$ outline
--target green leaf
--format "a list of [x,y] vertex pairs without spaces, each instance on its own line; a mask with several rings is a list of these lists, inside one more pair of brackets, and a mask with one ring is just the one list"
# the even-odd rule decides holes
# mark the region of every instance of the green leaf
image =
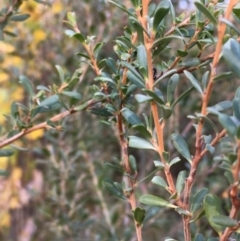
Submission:
[[217,21],[216,19],[206,7],[200,2],[194,2],[195,5],[197,9],[205,15],[210,21],[216,25],[217,25]]
[[73,27],[76,26],[77,23],[76,16],[75,12],[68,12],[67,14],[67,18],[69,22]]
[[213,216],[210,218],[212,223],[214,223],[225,228],[228,227],[234,227],[238,225],[238,221],[233,219],[228,216],[222,215],[216,215],[218,216]]
[[126,9],[126,7],[115,2],[111,0],[106,0],[111,3],[120,9],[125,12],[129,15],[134,17],[135,15]]
[[129,59],[131,56],[130,54],[126,53],[122,53],[121,56],[121,60],[125,61]]
[[220,111],[223,111],[228,109],[232,107],[232,102],[227,100],[226,101],[222,101],[213,106],[207,108],[207,110],[211,113],[215,114],[219,114]]
[[178,74],[174,74],[173,77],[172,75],[168,83],[167,92],[167,102],[170,103],[172,102],[174,95],[174,93],[177,87],[179,80],[179,76]]
[[127,96],[128,96],[134,92],[137,88],[138,87],[134,84],[130,84],[127,88],[127,90],[125,94]]
[[13,37],[17,37],[18,35],[12,32],[5,30],[4,29],[3,33],[9,36]]
[[160,167],[164,169],[165,168],[164,164],[160,161],[155,160],[154,162],[153,160],[155,167]]
[[187,51],[183,51],[179,49],[178,51],[177,49],[177,52],[178,56],[182,57],[186,57],[188,54],[188,52]]
[[169,160],[170,156],[169,152],[164,151],[162,154],[163,154],[163,159],[164,157],[165,162],[169,163]]
[[[141,72],[145,78],[148,76],[148,70],[147,55],[146,51],[145,46],[141,44],[137,48],[137,60],[139,64],[140,69]],[[141,71],[142,70],[143,68],[143,71]]]
[[143,33],[144,31],[145,33],[145,34],[149,36],[149,34],[146,30],[138,20],[136,17],[134,17],[130,16],[129,19],[129,21],[133,27],[134,30],[137,31],[137,32],[140,37]]
[[64,31],[65,34],[70,37],[72,37],[77,33],[75,31],[68,29]]
[[17,118],[19,116],[19,112],[17,103],[15,102],[14,101],[11,105],[11,114],[13,118]]
[[234,179],[231,171],[226,171],[225,170],[224,175],[227,179],[230,185],[234,183]]
[[187,144],[181,135],[174,133],[171,136],[171,138],[175,147],[182,156],[188,160],[191,165],[192,161],[191,155],[188,148]]
[[109,112],[107,108],[92,108],[91,111],[91,113],[97,115],[106,117],[110,117],[114,115],[110,112]]
[[207,188],[203,188],[197,192],[192,198],[191,202],[190,211],[192,213],[194,213],[201,208],[202,204],[202,202],[204,198],[207,194],[208,193],[208,189]]
[[198,118],[202,118],[212,126],[213,130],[217,133],[218,133],[218,131],[217,127],[211,119],[206,116],[202,115],[201,113],[198,113],[196,114]]
[[135,8],[138,8],[140,5],[140,1],[138,0],[131,0],[132,3]]
[[119,189],[113,181],[109,180],[104,180],[103,182],[103,186],[114,195],[114,196],[123,200],[127,199],[126,198],[124,195],[123,191]]
[[183,61],[179,63],[179,66],[186,67],[191,67],[199,65],[201,62],[199,58],[190,58],[192,59],[188,59]]
[[164,48],[174,39],[178,39],[184,41],[184,38],[178,35],[169,35],[171,36],[167,36],[162,38],[157,39],[153,44],[153,48],[160,47],[164,47]]
[[203,235],[199,233],[197,234],[196,235],[194,239],[194,241],[205,241],[205,239]]
[[142,124],[137,124],[139,125],[133,125],[132,127],[133,129],[138,131],[140,134],[146,138],[150,139],[152,136],[151,134],[146,127]]
[[35,88],[38,90],[43,90],[49,92],[51,92],[51,90],[45,86],[41,85],[39,85]]
[[89,102],[88,101],[78,106],[74,107],[74,110],[79,111],[86,109],[89,105]]
[[172,114],[172,109],[169,107],[165,105],[160,105],[160,113],[161,115],[165,120],[169,118]]
[[145,210],[138,207],[133,211],[134,213],[134,218],[138,225],[141,225],[143,223],[145,216]]
[[213,80],[216,82],[217,81],[225,80],[230,79],[234,76],[233,75],[232,72],[223,72],[219,74],[220,75],[215,76]]
[[237,40],[230,38],[224,45],[222,49],[223,58],[224,58],[226,62],[234,73],[235,73],[238,78],[240,78],[240,71],[239,64],[238,64],[240,61],[240,46]]
[[94,48],[93,52],[94,52],[95,59],[97,59],[98,55],[104,44],[104,42],[99,42],[99,44],[98,42]]
[[127,73],[127,77],[129,80],[131,82],[136,85],[136,86],[140,88],[144,88],[145,86],[145,85],[141,76],[139,76],[141,77],[137,76],[130,71],[128,69]]
[[132,125],[137,125],[141,124],[143,125],[142,121],[139,118],[136,114],[129,109],[125,107],[125,109],[124,107],[121,111],[123,116],[126,120],[126,121]]
[[153,91],[145,89],[142,90],[146,93],[154,100],[159,104],[161,105],[165,105],[165,103],[161,97],[163,96],[158,95],[158,92],[157,91]]
[[202,207],[197,213],[196,217],[195,217],[192,219],[191,220],[189,223],[192,223],[198,220],[202,217],[205,216],[205,212]]
[[113,73],[116,73],[117,72],[116,65],[115,61],[111,58],[107,58],[106,60],[105,58],[105,61],[107,65]]
[[143,83],[144,81],[144,79],[142,77],[133,66],[129,63],[125,61],[122,61],[121,64],[122,66],[128,68],[126,69],[130,69],[128,70],[132,72],[131,73],[135,75],[138,79],[142,80]]
[[240,139],[240,126],[238,126],[237,129],[236,136],[239,141]]
[[58,102],[55,103],[48,106],[37,106],[36,108],[32,110],[31,116],[32,118],[38,114],[41,113],[49,112],[53,111],[58,110],[62,107],[62,104]]
[[195,87],[190,87],[190,88],[186,90],[186,91],[181,94],[179,98],[175,100],[171,106],[172,109],[178,102],[179,102],[192,92],[192,91],[194,88]]
[[183,215],[191,217],[191,213],[189,211],[182,208],[179,208],[179,207],[174,210],[179,213],[181,215]]
[[159,56],[159,55],[162,51],[170,49],[170,47],[168,46],[172,40],[173,39],[167,38],[168,39],[163,38],[159,38],[157,42],[155,40],[155,46],[153,50],[153,56]]
[[129,136],[129,147],[131,147],[141,149],[151,149],[156,151],[155,147],[149,142],[144,139],[140,138],[136,136]]
[[173,21],[173,25],[176,26],[175,22],[176,24],[176,22],[175,7],[172,2],[173,1],[169,0],[170,6],[170,12],[172,16]]
[[165,18],[168,13],[170,9],[170,3],[167,1],[161,1],[161,2],[158,6],[157,10],[155,12],[153,22],[153,30],[156,32],[157,29],[162,20]]
[[212,155],[215,151],[215,148],[209,144],[207,144],[205,148],[207,149],[205,150],[208,150]]
[[233,120],[232,121],[231,117],[225,114],[219,114],[218,117],[220,124],[226,129],[227,133],[231,136],[235,136],[237,131],[237,127]]
[[55,104],[59,99],[58,95],[54,95],[52,96],[51,96],[42,101],[39,105],[40,106],[49,106]]
[[170,167],[175,164],[179,162],[180,161],[182,160],[178,157],[176,157],[170,161],[169,166]]
[[82,96],[81,95],[81,94],[76,92],[70,91],[62,91],[61,94],[65,95],[72,98],[80,100]]
[[135,173],[137,172],[137,163],[135,157],[133,155],[129,155],[129,163],[132,171]]
[[26,76],[21,75],[19,78],[21,80],[18,82],[22,84],[24,88],[30,96],[31,98],[34,94],[34,93],[31,82]]
[[178,207],[161,198],[154,195],[148,194],[144,194],[146,195],[141,196],[139,201],[144,204],[151,206],[162,206],[172,208],[176,208]]
[[239,97],[235,97],[233,100],[233,104],[232,102],[233,108],[233,114],[239,121],[240,119],[240,98]]
[[154,176],[151,181],[151,182],[164,188],[167,189],[168,185],[167,184],[163,178],[159,176]]
[[30,17],[30,14],[17,14],[12,16],[10,18],[8,18],[12,21],[21,22],[19,21],[24,21]]
[[234,29],[237,34],[240,35],[240,31],[233,23],[228,20],[224,18],[221,18],[220,21],[221,22],[225,23],[227,25],[231,28]]
[[84,36],[80,33],[76,33],[72,36],[82,43],[86,42],[85,41],[85,40]]
[[62,67],[58,65],[55,65],[56,68],[58,72],[58,74],[62,83],[64,83],[64,73]]
[[198,82],[192,74],[186,70],[184,70],[184,73],[186,76],[190,81],[196,90],[202,95],[203,93],[202,89],[199,84]]
[[176,185],[176,189],[178,194],[180,195],[183,189],[185,184],[185,180],[187,173],[185,170],[184,171],[180,171],[177,178]]
[[240,19],[240,4],[238,4],[240,3],[236,4],[232,11],[233,11],[233,12],[238,19]]
[[140,94],[136,94],[135,96],[135,100],[136,99],[138,103],[143,103],[149,101],[153,99],[152,97]]
[[214,216],[217,216],[222,214],[221,202],[219,198],[215,195],[211,194],[207,194],[204,199],[203,204],[203,205],[205,212],[207,218],[210,224],[215,231],[220,235],[223,229],[222,226],[219,225],[213,222],[212,222],[211,218]]
[[11,149],[0,149],[0,157],[8,157],[13,155],[14,153],[15,152]]
[[156,84],[157,84],[162,80],[168,77],[169,76],[170,76],[176,73],[178,71],[175,69],[171,69],[173,70],[170,70],[165,73],[155,81],[154,86],[156,86]]

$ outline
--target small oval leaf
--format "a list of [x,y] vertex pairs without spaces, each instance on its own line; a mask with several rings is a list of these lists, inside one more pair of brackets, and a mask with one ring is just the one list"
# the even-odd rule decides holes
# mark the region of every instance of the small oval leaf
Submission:
[[161,22],[165,17],[168,13],[170,9],[170,5],[169,1],[161,1],[161,2],[158,7],[154,15],[153,26],[153,30],[156,31],[158,27]]
[[192,74],[186,70],[184,70],[184,73],[186,76],[190,81],[196,90],[202,95],[203,93],[202,89],[198,82]]
[[54,95],[52,96],[51,96],[42,101],[39,105],[40,106],[49,106],[55,104],[59,99],[58,95]]
[[156,151],[156,150],[152,144],[144,139],[140,138],[136,136],[129,136],[129,147],[137,148],[142,149],[151,149]]
[[12,16],[9,18],[12,22],[13,21],[19,22],[24,21],[30,17],[30,14],[17,14]]
[[172,208],[176,208],[178,207],[161,198],[154,195],[148,194],[146,194],[142,196],[139,201],[144,204],[151,206],[162,206]]
[[225,228],[226,227],[234,227],[238,225],[238,221],[231,218],[227,216],[223,215],[219,215],[211,217],[211,222],[216,224]]
[[150,181],[153,183],[162,187],[166,189],[168,186],[164,179],[162,177],[158,176],[154,176],[152,180]]
[[191,155],[188,148],[187,144],[181,135],[174,133],[171,136],[171,137],[173,141],[173,143],[175,147],[182,156],[186,158],[189,162],[191,165],[192,160]]

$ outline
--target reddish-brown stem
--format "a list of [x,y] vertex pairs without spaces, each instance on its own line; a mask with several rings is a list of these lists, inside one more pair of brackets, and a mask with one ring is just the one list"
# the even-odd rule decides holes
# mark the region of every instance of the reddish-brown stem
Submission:
[[[40,129],[45,129],[49,128],[49,126],[46,121],[41,123],[36,125],[30,128],[22,130],[22,131],[15,135],[10,138],[6,139],[4,137],[1,139],[0,140],[0,149],[10,144],[24,136],[30,133]],[[68,116],[77,112],[78,111],[73,108],[69,110],[68,110],[56,115],[50,119],[50,121],[55,122],[59,121]],[[86,106],[83,110],[85,110],[89,107],[99,102],[100,101],[90,100]]]
[[[120,144],[121,148],[121,156],[123,164],[123,167],[127,175],[124,178],[126,190],[127,189],[129,190],[125,191],[125,195],[129,202],[131,207],[131,210],[135,210],[137,206],[136,201],[134,190],[135,188],[135,180],[131,178],[130,179],[131,173],[131,169],[129,161],[128,150],[128,145],[124,135],[124,126],[121,113],[120,112],[117,116],[117,124],[119,135]],[[142,241],[142,238],[141,225],[139,225],[135,220],[135,227],[138,241]]]
[[[235,220],[240,209],[240,200],[238,197],[238,190],[240,171],[240,141],[238,138],[237,142],[238,150],[237,155],[237,159],[235,164],[233,168],[234,168],[232,172],[233,174],[234,183],[231,186],[230,194],[232,205],[229,217]],[[226,241],[234,230],[234,229],[229,227],[225,229],[221,237],[220,236],[220,241]]]
[[[151,102],[151,111],[153,116],[154,124],[156,129],[157,139],[157,150],[162,162],[165,164],[164,172],[169,186],[168,189],[171,193],[172,194],[176,193],[176,189],[172,176],[170,172],[170,169],[164,158],[163,154],[164,150],[164,134],[163,136],[164,125],[159,122],[159,117],[157,104],[155,102]],[[148,71],[148,76],[146,80],[146,88],[150,90],[153,90],[154,86],[153,74],[152,53],[152,47],[154,40],[154,36],[153,32],[150,38],[145,32],[144,34],[144,43],[147,55]],[[143,1],[142,16],[138,15],[140,22],[141,22],[143,27],[147,30],[146,18],[148,11],[148,5],[149,1],[147,0]],[[177,199],[177,202],[180,203],[179,199]]]
[[[201,119],[198,124],[196,135],[195,150],[195,154],[193,159],[192,164],[188,178],[187,177],[184,192],[184,208],[189,211],[189,199],[195,176],[198,165],[201,160],[203,156],[207,151],[202,151],[201,139],[203,128],[204,121],[205,120]],[[212,91],[214,83],[214,78],[216,75],[216,69],[219,59],[222,47],[222,42],[226,28],[226,23],[220,22],[218,26],[218,40],[213,61],[211,68],[211,73],[208,85],[206,90],[202,96],[202,105],[201,114],[205,116],[207,113],[207,108]],[[185,241],[191,241],[191,235],[189,223],[190,217],[185,216],[183,220],[184,222],[184,229]],[[230,0],[227,9],[225,13],[225,19],[229,19],[231,12],[233,8],[237,2],[236,0]],[[216,136],[215,140],[219,140],[220,134]]]

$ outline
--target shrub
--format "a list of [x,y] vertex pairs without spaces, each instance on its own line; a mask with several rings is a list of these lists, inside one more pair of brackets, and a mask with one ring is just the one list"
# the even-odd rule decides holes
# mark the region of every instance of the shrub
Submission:
[[[55,130],[46,137],[53,145],[47,149],[49,157],[55,157],[51,152],[60,153],[56,155],[62,162],[51,161],[48,170],[47,188],[51,191],[50,199],[44,205],[44,209],[50,212],[50,206],[58,205],[53,212],[57,222],[64,223],[55,226],[52,220],[52,239],[60,240],[70,236],[74,240],[79,239],[80,220],[87,220],[88,212],[84,207],[88,199],[81,202],[78,195],[78,187],[84,178],[80,170],[86,168],[98,201],[103,213],[109,234],[98,230],[94,240],[130,240],[134,233],[123,225],[124,217],[129,221],[127,213],[114,218],[119,212],[113,212],[108,202],[124,202],[130,205],[132,220],[134,222],[137,241],[146,240],[152,235],[152,240],[212,240],[224,241],[230,238],[239,239],[239,224],[240,124],[240,89],[237,82],[240,75],[239,61],[240,52],[238,24],[240,20],[239,7],[236,0],[230,0],[229,4],[225,5],[216,1],[194,1],[195,11],[189,14],[177,14],[171,1],[164,0],[157,4],[144,0],[132,0],[132,7],[128,8],[120,3],[109,0],[108,3],[123,11],[128,20],[127,25],[114,41],[114,53],[109,54],[102,51],[105,43],[96,41],[96,36],[87,36],[86,32],[78,27],[77,12],[67,12],[67,23],[70,28],[65,31],[66,35],[78,41],[84,49],[78,55],[81,61],[87,62],[95,75],[94,80],[89,79],[90,84],[79,84],[79,78],[86,76],[80,66],[71,77],[66,77],[63,68],[56,65],[60,82],[48,86],[40,85],[35,89],[27,76],[20,76],[20,83],[27,94],[26,103],[12,102],[11,111],[4,129],[0,145],[0,156],[5,157],[13,155],[14,151],[9,145],[30,133],[42,129]],[[88,154],[90,148],[98,151],[98,146],[92,147],[87,141],[91,140],[87,135],[92,127],[80,120],[76,130],[78,135],[64,150],[59,150],[57,130],[72,135],[75,130],[71,130],[71,122],[65,122],[65,131],[62,124],[67,116],[80,114],[87,123],[86,111],[94,115],[110,129],[97,130],[95,125],[92,130],[100,136],[93,137],[103,141],[104,135],[114,142],[117,136],[120,146],[120,160],[104,163],[109,169],[104,169],[98,177],[92,160],[99,158],[97,154]],[[18,1],[14,8],[6,14],[1,26],[3,31],[9,19],[17,21],[25,20],[29,15],[14,12],[22,2]],[[116,199],[114,201],[106,199],[100,190],[99,181]],[[86,124],[86,136],[82,137],[81,124]],[[86,160],[85,164],[77,165],[77,159]],[[154,226],[162,232],[161,238],[157,231],[151,231]],[[151,168],[148,163],[153,163],[156,168],[148,173]],[[107,149],[110,145],[105,139],[104,143]],[[2,169],[2,175],[8,175],[7,171]],[[104,156],[104,146],[99,153]],[[153,185],[147,184],[150,177]],[[113,175],[107,175],[111,168]],[[120,220],[121,225],[117,224],[115,220]],[[85,93],[90,87],[90,94]],[[134,151],[139,148],[141,152]]]

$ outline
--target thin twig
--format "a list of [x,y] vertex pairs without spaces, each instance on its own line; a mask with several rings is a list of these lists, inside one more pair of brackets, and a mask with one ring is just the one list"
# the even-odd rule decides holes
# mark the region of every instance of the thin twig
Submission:
[[[24,129],[17,134],[9,138],[2,140],[1,139],[0,145],[0,149],[10,144],[24,136],[37,130],[42,129],[47,129],[49,128],[49,124],[48,126],[47,121],[45,121],[30,128]],[[50,121],[55,122],[59,121],[66,117],[75,113],[78,112],[78,111],[74,109],[74,107],[69,110],[63,112],[54,116],[55,117],[50,118]],[[84,109],[81,110],[85,110],[89,107],[99,102],[100,101],[90,100]]]
[[[176,188],[170,170],[170,168],[165,159],[163,155],[164,151],[164,122],[162,123],[159,122],[160,117],[159,119],[158,108],[156,102],[152,101],[150,105],[151,105],[151,111],[153,116],[154,124],[156,129],[157,139],[157,143],[155,143],[158,153],[165,167],[164,170],[165,175],[169,186],[168,189],[171,194],[177,193],[176,192]],[[152,56],[152,48],[154,40],[155,37],[153,32],[152,31],[150,38],[145,32],[144,35],[144,43],[147,55],[148,71],[148,77],[146,81],[146,88],[152,91],[154,87],[153,71]],[[143,2],[142,9],[143,15],[138,17],[142,25],[145,29],[147,31],[146,17],[148,12],[148,5],[149,1],[147,0]],[[178,197],[176,201],[179,205],[180,201]]]

